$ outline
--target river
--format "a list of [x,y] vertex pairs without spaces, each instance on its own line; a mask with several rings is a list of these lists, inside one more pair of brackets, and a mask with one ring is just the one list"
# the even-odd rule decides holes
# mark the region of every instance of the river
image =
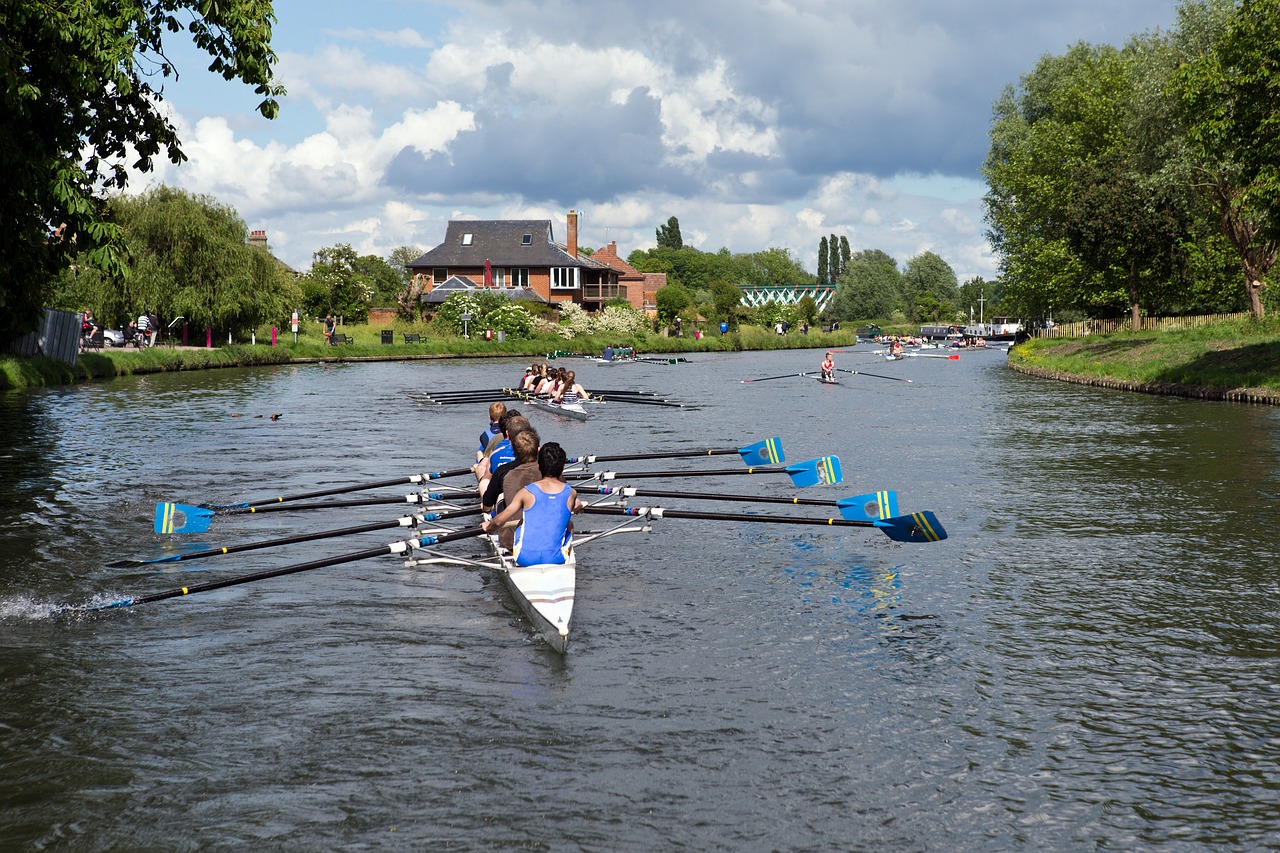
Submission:
[[[378,558],[85,616],[56,611],[357,551],[397,538],[378,532],[190,562],[110,570],[109,561],[246,543],[398,516],[398,507],[218,516],[206,534],[166,537],[151,532],[156,503],[254,500],[467,465],[485,420],[485,406],[437,407],[414,401],[414,392],[510,385],[521,363],[473,360],[329,364],[147,376],[0,396],[0,768],[0,848],[8,850],[939,850],[1256,849],[1275,844],[1280,812],[1280,618],[1276,526],[1280,518],[1280,410],[1097,390],[1015,375],[998,352],[888,363],[866,353],[839,353],[836,366],[864,371],[830,387],[799,376],[746,384],[740,380],[817,370],[820,351],[695,355],[689,364],[580,365],[587,388],[653,390],[694,405],[682,408],[607,403],[586,423],[531,413],[540,434],[581,455],[740,446],[780,435],[789,463],[835,453],[845,482],[802,490],[826,498],[894,488],[903,511],[933,510],[950,535],[938,544],[897,544],[873,530],[660,519],[651,534],[627,534],[581,548],[573,640],[563,658],[538,639],[497,580],[481,571]],[[635,481],[655,488],[783,495],[798,493],[782,475]],[[718,511],[826,516],[819,508],[636,499],[636,503]],[[616,464],[618,470],[734,467],[736,457]]]

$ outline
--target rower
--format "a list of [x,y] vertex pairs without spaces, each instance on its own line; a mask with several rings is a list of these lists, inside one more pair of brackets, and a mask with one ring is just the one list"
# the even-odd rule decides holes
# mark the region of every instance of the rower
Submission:
[[490,445],[485,454],[472,469],[477,479],[479,493],[483,494],[487,488],[492,471],[504,462],[514,458],[511,452],[511,446],[509,441],[511,424],[514,419],[519,419],[525,423],[523,428],[527,428],[528,422],[518,409],[507,409],[499,422],[501,437]]
[[485,431],[481,433],[476,458],[478,463],[483,457],[493,440],[501,435],[500,420],[507,410],[504,402],[495,402],[490,404],[488,411],[490,422]]
[[[540,447],[540,439],[536,430],[531,427],[515,433],[511,438],[515,460],[502,465],[495,471],[481,502],[484,513],[493,514],[513,502],[520,490],[541,478],[537,460]],[[521,518],[518,514],[515,519],[499,529],[499,546],[508,551],[512,549],[514,530]]]
[[563,384],[557,397],[555,397],[555,402],[562,404],[574,404],[579,402],[589,396],[585,390],[576,380],[576,373],[573,371],[568,371]]
[[832,352],[828,351],[825,356],[821,366],[821,379],[824,381],[830,381],[834,379],[834,365],[832,357]]
[[502,512],[482,523],[484,531],[499,530],[518,513],[523,513],[523,521],[516,532],[513,551],[517,565],[565,564],[572,539],[571,513],[583,507],[574,490],[561,479],[567,456],[558,443],[550,442],[541,447],[538,454],[538,465],[541,478],[521,489]]

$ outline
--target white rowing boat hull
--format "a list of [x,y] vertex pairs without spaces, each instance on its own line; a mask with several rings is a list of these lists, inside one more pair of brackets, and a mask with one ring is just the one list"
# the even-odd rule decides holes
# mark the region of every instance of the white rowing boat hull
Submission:
[[496,537],[486,536],[490,546],[499,558],[502,578],[512,596],[530,621],[549,644],[562,655],[567,645],[576,589],[576,562],[571,549],[569,559],[565,564],[550,564],[530,566],[518,566],[509,552],[500,549]]
[[580,420],[586,420],[590,416],[581,403],[563,404],[556,404],[544,399],[533,398],[526,400],[536,408]]

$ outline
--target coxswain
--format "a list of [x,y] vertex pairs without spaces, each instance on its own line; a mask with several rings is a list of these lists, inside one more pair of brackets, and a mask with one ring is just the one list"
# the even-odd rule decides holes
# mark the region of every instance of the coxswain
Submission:
[[830,381],[834,379],[834,366],[832,354],[829,350],[825,355],[824,359],[821,365],[821,379],[824,381]]
[[571,514],[583,507],[575,491],[561,479],[566,461],[566,454],[558,443],[550,442],[539,448],[538,465],[541,478],[520,490],[502,512],[482,523],[483,531],[499,530],[519,513],[523,513],[523,520],[515,535],[512,551],[517,565],[525,566],[566,563],[572,540]]

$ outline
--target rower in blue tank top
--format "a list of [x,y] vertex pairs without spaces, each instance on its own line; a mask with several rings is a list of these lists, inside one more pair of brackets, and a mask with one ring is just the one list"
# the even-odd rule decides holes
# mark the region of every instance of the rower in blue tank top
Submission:
[[523,513],[523,522],[517,532],[513,551],[517,565],[565,564],[572,534],[571,514],[582,506],[574,490],[561,479],[566,461],[566,454],[558,443],[549,442],[539,449],[538,466],[542,478],[520,490],[513,501],[498,515],[482,523],[484,531],[499,530],[519,513]]

